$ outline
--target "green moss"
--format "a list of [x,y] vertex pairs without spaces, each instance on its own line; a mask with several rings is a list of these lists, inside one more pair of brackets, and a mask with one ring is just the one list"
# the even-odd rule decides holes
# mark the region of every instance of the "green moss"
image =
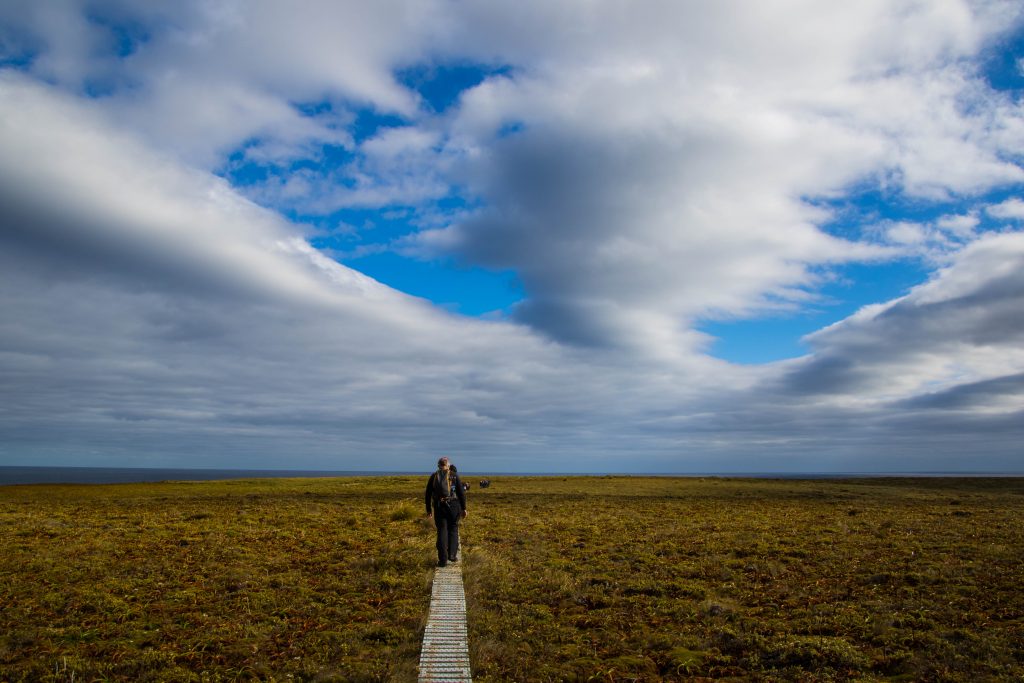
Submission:
[[841,638],[817,636],[795,636],[777,642],[767,647],[765,653],[766,662],[775,667],[795,667],[808,670],[827,668],[838,670],[859,670],[867,666],[868,659],[850,643]]

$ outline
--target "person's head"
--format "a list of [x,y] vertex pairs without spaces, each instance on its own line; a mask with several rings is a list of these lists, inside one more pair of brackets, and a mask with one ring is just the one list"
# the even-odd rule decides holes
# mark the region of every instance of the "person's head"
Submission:
[[457,469],[455,465],[450,463],[449,468],[449,472],[453,474],[457,474]]
[[448,470],[450,465],[449,464],[449,458],[442,456],[438,461],[438,470]]

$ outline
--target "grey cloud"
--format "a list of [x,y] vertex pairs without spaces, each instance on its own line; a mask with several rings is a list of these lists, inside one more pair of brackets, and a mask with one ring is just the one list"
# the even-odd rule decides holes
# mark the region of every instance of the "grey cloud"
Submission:
[[[540,62],[543,67],[487,81],[465,96],[452,129],[453,138],[472,152],[454,160],[453,176],[484,201],[480,213],[420,237],[425,250],[453,253],[472,263],[516,270],[530,299],[518,309],[519,319],[560,341],[610,345],[648,345],[663,356],[669,347],[695,353],[682,331],[699,318],[746,315],[815,293],[814,268],[845,260],[885,258],[893,253],[863,241],[847,244],[821,233],[816,226],[828,218],[796,198],[833,196],[851,185],[881,176],[900,179],[905,193],[970,193],[1019,181],[1024,174],[999,151],[999,136],[960,103],[965,100],[1012,126],[1020,116],[948,57],[968,57],[1003,30],[1001,22],[1021,20],[986,7],[954,16],[925,9],[902,13],[880,5],[853,9],[802,7],[800,23],[778,17],[731,17],[728,9],[650,5],[626,18],[599,4],[582,13],[581,29],[565,40],[546,42],[544,29],[529,32],[531,44],[543,57],[533,60],[498,40],[495,47],[506,61]],[[759,20],[818,27],[797,33],[765,31]],[[906,42],[906,30],[929,34],[930,40]],[[509,136],[500,132],[512,121],[521,126]],[[474,19],[486,25],[494,17],[485,11]],[[751,31],[749,47],[734,37]]]
[[[746,5],[648,5],[643,13],[619,5],[537,3],[454,9],[454,5],[374,5],[371,10],[325,2],[328,19],[305,34],[302,15],[272,3],[238,5],[218,18],[205,16],[205,2],[148,21],[175,19],[122,64],[54,40],[47,60],[0,77],[0,463],[420,469],[433,453],[453,453],[468,469],[715,471],[1020,468],[1021,235],[982,238],[906,299],[870,309],[812,337],[813,354],[799,361],[744,369],[700,354],[692,320],[716,312],[743,315],[814,286],[808,267],[891,253],[825,236],[816,226],[827,217],[798,197],[841,192],[847,183],[913,166],[917,184],[976,191],[972,177],[997,184],[1013,174],[989,161],[1010,156],[952,105],[961,61],[1001,31],[987,10],[939,22],[924,5],[895,17],[887,4],[845,3],[839,10],[809,1],[806,25]],[[463,319],[407,297],[324,258],[301,239],[301,231],[271,211],[245,201],[223,182],[180,161],[207,166],[225,149],[257,134],[282,157],[322,140],[340,141],[348,132],[303,119],[290,103],[306,96],[406,113],[415,131],[443,142],[359,160],[382,204],[406,190],[446,181],[465,187],[482,208],[421,236],[418,247],[463,256],[469,263],[516,269],[531,295],[516,311],[514,322]],[[456,57],[513,64],[513,72],[469,92],[441,118],[417,111],[415,98],[393,82],[397,62]],[[95,75],[137,81],[135,88],[86,102],[71,93]],[[943,174],[943,158],[919,157],[946,139],[974,146],[954,178]],[[994,120],[1012,123],[1020,118],[1001,104],[971,100]],[[179,81],[160,81],[164,69],[179,70]]]
[[[65,205],[55,199],[51,190],[40,188],[37,195],[6,191],[6,187],[0,186],[0,245],[11,254],[37,259],[42,255],[48,263],[47,271],[53,280],[92,278],[120,279],[130,286],[151,287],[155,285],[195,293],[216,289],[223,295],[238,290],[240,284],[226,273],[195,267],[185,253],[162,249],[158,244],[107,232],[106,216],[87,216],[76,207]],[[69,223],[76,229],[67,230]]]
[[[830,239],[815,226],[826,218],[795,198],[835,195],[851,184],[883,174],[906,180],[903,190],[975,191],[1020,180],[1021,169],[1000,159],[994,138],[958,107],[963,95],[992,115],[1019,118],[958,68],[949,54],[968,55],[1000,30],[987,10],[953,16],[921,10],[902,14],[881,6],[845,11],[803,8],[822,30],[797,37],[802,53],[824,53],[812,64],[762,30],[743,60],[738,44],[715,33],[725,26],[740,32],[752,28],[741,18],[727,20],[716,10],[660,6],[648,15],[621,17],[605,6],[588,15],[583,29],[559,44],[543,42],[544,31],[530,32],[532,49],[550,57],[543,69],[491,80],[467,94],[453,130],[470,136],[468,163],[454,165],[456,177],[483,199],[483,211],[420,237],[426,251],[453,253],[472,263],[516,269],[530,300],[518,308],[518,319],[561,341],[611,345],[648,340],[660,352],[669,346],[694,352],[685,338],[664,331],[691,327],[695,318],[748,314],[814,293],[813,268],[845,260],[886,258],[886,250]],[[694,46],[705,46],[724,63],[723,72],[703,71]],[[908,43],[895,37],[918,22],[937,40]],[[866,65],[890,47],[889,76]],[[485,138],[512,119],[522,123],[512,135]],[[935,151],[954,147],[958,164],[942,162]],[[864,34],[868,16],[885,28]],[[608,34],[604,40],[589,32],[600,25]],[[679,40],[679,32],[692,37],[693,46]],[[515,63],[513,47],[503,55]],[[628,308],[644,315],[621,315]]]
[[566,343],[590,347],[609,347],[609,338],[614,338],[615,327],[602,323],[608,317],[588,310],[577,301],[564,302],[533,298],[516,305],[513,310],[514,318],[536,329],[543,330],[554,338]]
[[1018,350],[1024,345],[1024,321],[1019,314],[1024,306],[1024,234],[1006,234],[984,237],[963,250],[952,265],[940,272],[933,280],[914,289],[910,294],[886,305],[869,308],[848,319],[807,338],[815,352],[807,358],[789,365],[781,380],[786,391],[799,395],[884,395],[894,392],[929,394],[929,384],[957,382],[966,386],[992,378],[991,374],[1013,376],[1023,360]]
[[904,402],[900,407],[912,409],[969,410],[976,408],[986,408],[994,403],[1001,404],[1008,400],[1019,405],[1024,405],[1024,374],[1017,374],[960,385],[938,392],[916,396]]
[[[710,311],[744,311],[767,303],[766,291],[783,300],[811,279],[801,260],[811,262],[845,258],[840,243],[817,232],[806,222],[807,212],[798,202],[773,202],[753,224],[759,197],[733,202],[724,198],[734,190],[727,159],[742,154],[730,140],[678,130],[655,133],[624,133],[616,139],[596,132],[531,127],[494,144],[485,156],[460,171],[485,200],[486,209],[446,229],[422,234],[420,243],[458,254],[468,262],[515,270],[530,299],[517,310],[517,318],[562,341],[584,340],[588,343],[615,346],[631,340],[639,346],[652,331],[637,326],[640,317],[623,314],[632,309],[664,329],[683,328],[692,319]],[[658,340],[692,352],[688,341],[678,335],[673,342]]]
[[[147,38],[122,60],[86,48],[111,32],[76,3],[27,12],[16,22],[65,62],[79,63],[78,85],[112,70],[133,85],[112,91],[98,106],[153,145],[209,168],[246,140],[289,157],[315,156],[318,143],[348,146],[358,159],[343,172],[272,180],[249,191],[257,200],[324,213],[343,206],[426,205],[461,183],[486,204],[473,220],[454,218],[443,240],[426,233],[422,242],[476,264],[516,269],[534,303],[520,307],[522,318],[558,340],[570,341],[557,317],[539,312],[557,306],[589,330],[582,338],[607,345],[648,343],[657,354],[692,353],[692,320],[723,315],[743,316],[801,296],[816,285],[808,269],[835,261],[881,257],[885,251],[841,243],[816,230],[823,217],[795,198],[830,194],[880,172],[935,191],[976,191],[1021,178],[1020,168],[1005,162],[994,133],[957,104],[969,95],[972,108],[1008,125],[1020,118],[956,65],[1020,20],[1020,12],[997,3],[949,13],[923,6],[904,11],[882,3],[840,7],[801,2],[786,12],[737,4],[647,3],[626,13],[613,3],[467,7],[428,1],[383,3],[361,8],[314,1],[299,13],[267,1],[213,10],[207,3],[186,2],[172,12],[118,3],[102,6],[120,22],[144,28]],[[435,134],[448,145],[378,159],[369,144],[356,148],[348,131],[300,114],[292,105],[307,99],[332,101],[341,111],[367,105],[407,116],[409,132]],[[433,118],[392,75],[407,63],[445,60],[508,64],[514,69],[466,94],[453,114]],[[522,122],[522,132],[499,141],[482,120],[496,125]],[[944,163],[935,150],[953,150],[957,163]],[[569,34],[557,28],[570,21],[578,28]],[[90,35],[86,41],[58,40],[71,35]]]
[[[2,224],[0,267],[0,395],[3,462],[103,463],[126,457],[134,463],[288,465],[295,452],[306,466],[352,468],[368,453],[375,467],[395,468],[437,449],[514,462],[515,452],[572,452],[594,444],[593,457],[626,448],[624,437],[590,425],[596,410],[615,423],[643,405],[604,404],[598,389],[635,370],[611,368],[590,378],[591,366],[513,325],[460,319],[357,278],[336,263],[310,268],[311,253],[278,249],[276,241],[293,238],[280,222],[231,195],[213,202],[175,170],[152,171],[153,155],[127,145],[95,120],[69,115],[59,120],[69,129],[55,140],[39,135],[26,149],[26,119],[8,115],[9,134],[0,140],[8,153],[2,166],[6,187],[38,183],[33,193],[9,193]],[[51,155],[48,146],[76,140],[79,126],[104,142],[78,155]],[[68,106],[67,101],[31,87],[19,95],[51,110]],[[120,191],[132,191],[132,202],[110,201]],[[245,274],[247,261],[261,270]]]
[[864,373],[860,370],[857,357],[837,356],[816,356],[792,371],[784,378],[788,389],[798,394],[824,394],[828,393],[843,395],[856,391],[864,380]]

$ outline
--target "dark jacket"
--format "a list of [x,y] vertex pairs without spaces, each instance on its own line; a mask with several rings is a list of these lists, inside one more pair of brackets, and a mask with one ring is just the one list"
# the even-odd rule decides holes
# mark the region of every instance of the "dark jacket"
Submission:
[[[431,514],[432,508],[437,506],[441,502],[438,498],[435,482],[438,473],[435,471],[428,480],[425,491],[425,502],[427,514]],[[461,510],[466,510],[466,501],[465,492],[461,480],[457,474],[453,475],[449,474],[449,483],[454,487]]]

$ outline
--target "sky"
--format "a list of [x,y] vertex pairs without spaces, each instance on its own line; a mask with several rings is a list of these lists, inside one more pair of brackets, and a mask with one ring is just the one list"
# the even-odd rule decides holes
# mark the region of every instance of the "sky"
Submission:
[[442,453],[467,472],[691,473],[814,472],[1024,472],[1024,6],[1014,0],[776,0],[761,2],[558,0],[470,3],[425,0],[358,2],[10,0],[0,4],[0,465],[427,471]]

